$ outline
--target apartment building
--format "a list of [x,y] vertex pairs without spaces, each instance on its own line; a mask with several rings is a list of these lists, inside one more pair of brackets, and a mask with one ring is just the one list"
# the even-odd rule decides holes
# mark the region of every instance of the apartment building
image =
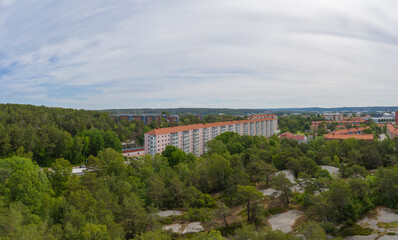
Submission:
[[328,121],[343,121],[343,114],[335,113],[328,113],[321,115]]
[[241,135],[260,136],[270,137],[277,132],[278,124],[278,120],[276,115],[268,115],[259,115],[251,116],[251,119],[245,120],[222,122],[189,125],[155,129],[150,131],[145,134],[145,153],[153,155],[160,153],[165,149],[167,145],[172,145],[181,149],[186,153],[192,153],[197,156],[201,155],[207,151],[205,143],[213,139],[217,136],[228,131],[237,133]]
[[392,139],[394,139],[392,138],[398,137],[398,129],[392,124],[387,124],[387,134],[391,140]]
[[396,111],[395,114],[395,124],[398,125],[398,111]]
[[332,133],[337,134],[363,134],[363,131],[366,129],[370,129],[370,127],[357,127],[359,128],[355,128],[343,129],[336,130]]
[[356,126],[359,125],[366,123],[366,120],[364,119],[359,119],[355,120],[351,120],[335,121],[314,121],[311,123],[310,130],[313,131],[317,131],[320,125],[324,127],[327,127],[327,125],[333,122],[337,122],[339,125],[335,128],[340,128],[338,127],[342,126],[346,127],[348,125]]

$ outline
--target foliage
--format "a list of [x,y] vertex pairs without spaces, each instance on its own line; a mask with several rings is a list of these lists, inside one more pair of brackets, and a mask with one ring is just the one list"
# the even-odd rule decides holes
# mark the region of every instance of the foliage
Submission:
[[361,226],[357,224],[353,224],[351,225],[346,225],[342,227],[339,231],[339,234],[343,237],[345,237],[357,235],[362,235],[366,236],[371,234],[373,231],[372,229],[368,228],[361,227]]
[[13,155],[21,156],[21,153],[26,153],[23,157],[30,157],[29,153],[38,164],[49,166],[56,158],[64,158],[69,160],[73,163],[80,163],[91,154],[96,155],[98,151],[110,146],[119,152],[121,149],[120,141],[129,138],[130,133],[128,128],[119,123],[115,122],[110,118],[108,113],[92,111],[68,109],[56,108],[38,107],[30,105],[4,104],[0,104],[0,157],[9,157]]
[[299,227],[298,232],[304,236],[306,238],[304,239],[313,240],[321,240],[326,239],[326,235],[322,227],[317,223],[313,221],[308,221]]
[[[120,153],[120,141],[143,130],[139,123],[109,120],[107,113],[27,106],[0,105],[0,227],[0,235],[7,239],[173,239],[173,235],[161,231],[161,225],[155,212],[161,209],[181,209],[188,212],[178,220],[203,221],[222,220],[226,228],[219,229],[231,239],[296,239],[291,235],[260,228],[240,222],[231,223],[228,217],[238,205],[244,204],[243,212],[249,223],[261,223],[266,214],[266,206],[263,194],[255,186],[271,187],[282,192],[282,200],[288,208],[300,203],[309,221],[298,229],[309,239],[322,239],[324,235],[319,223],[329,232],[336,233],[336,226],[343,223],[342,235],[367,232],[351,224],[377,205],[398,208],[398,170],[395,166],[398,158],[398,139],[369,142],[352,139],[341,141],[326,141],[318,137],[307,144],[301,144],[274,136],[268,139],[257,136],[241,136],[235,133],[227,132],[208,142],[209,151],[202,156],[196,157],[172,146],[167,146],[163,154],[126,161]],[[321,164],[333,165],[340,168],[340,178],[333,179],[327,171],[320,168]],[[87,170],[83,176],[72,175],[72,165],[84,161]],[[198,239],[205,238],[222,239],[219,232],[211,231],[191,236]],[[273,214],[285,206],[277,199],[267,211]],[[293,183],[282,173],[275,172],[287,169],[293,171],[297,181]],[[297,193],[291,202],[292,188],[296,183],[306,190],[302,195]],[[36,162],[51,167],[42,170]],[[373,176],[366,170],[377,168]]]

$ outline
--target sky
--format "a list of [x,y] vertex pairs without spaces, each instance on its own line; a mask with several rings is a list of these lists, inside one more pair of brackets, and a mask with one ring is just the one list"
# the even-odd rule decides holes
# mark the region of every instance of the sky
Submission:
[[232,108],[328,107],[349,106],[398,106],[398,1],[394,0],[276,0],[78,0],[0,0],[0,103],[16,103],[90,109],[131,108],[221,107]]

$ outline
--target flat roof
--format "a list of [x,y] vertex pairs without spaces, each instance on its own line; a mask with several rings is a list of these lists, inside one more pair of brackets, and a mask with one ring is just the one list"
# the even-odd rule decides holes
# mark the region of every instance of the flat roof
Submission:
[[170,127],[166,128],[162,128],[154,129],[146,133],[146,134],[153,135],[160,135],[173,133],[178,132],[187,131],[196,129],[207,128],[230,125],[246,123],[254,122],[258,122],[268,120],[276,120],[273,118],[263,118],[259,119],[252,119],[246,120],[230,121],[218,122],[212,123],[196,124],[181,126]]

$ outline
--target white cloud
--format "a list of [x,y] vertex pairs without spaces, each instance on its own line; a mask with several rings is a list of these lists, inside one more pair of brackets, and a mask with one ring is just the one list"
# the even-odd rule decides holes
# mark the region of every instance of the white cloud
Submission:
[[398,49],[398,17],[394,12],[398,3],[385,0],[376,2],[368,0],[336,1],[285,0],[277,1],[239,0],[223,1],[219,0],[185,1],[180,0],[160,1],[151,0],[134,2],[125,0],[109,1],[58,1],[42,0],[34,3],[26,0],[19,0],[0,13],[0,49],[0,89],[1,101],[36,102],[48,105],[93,108],[160,107],[198,106],[247,107],[353,106],[378,105],[394,105],[398,98],[394,91],[398,86],[395,77],[398,73],[396,66]]
[[6,7],[10,5],[16,1],[17,0],[0,0],[0,6]]

